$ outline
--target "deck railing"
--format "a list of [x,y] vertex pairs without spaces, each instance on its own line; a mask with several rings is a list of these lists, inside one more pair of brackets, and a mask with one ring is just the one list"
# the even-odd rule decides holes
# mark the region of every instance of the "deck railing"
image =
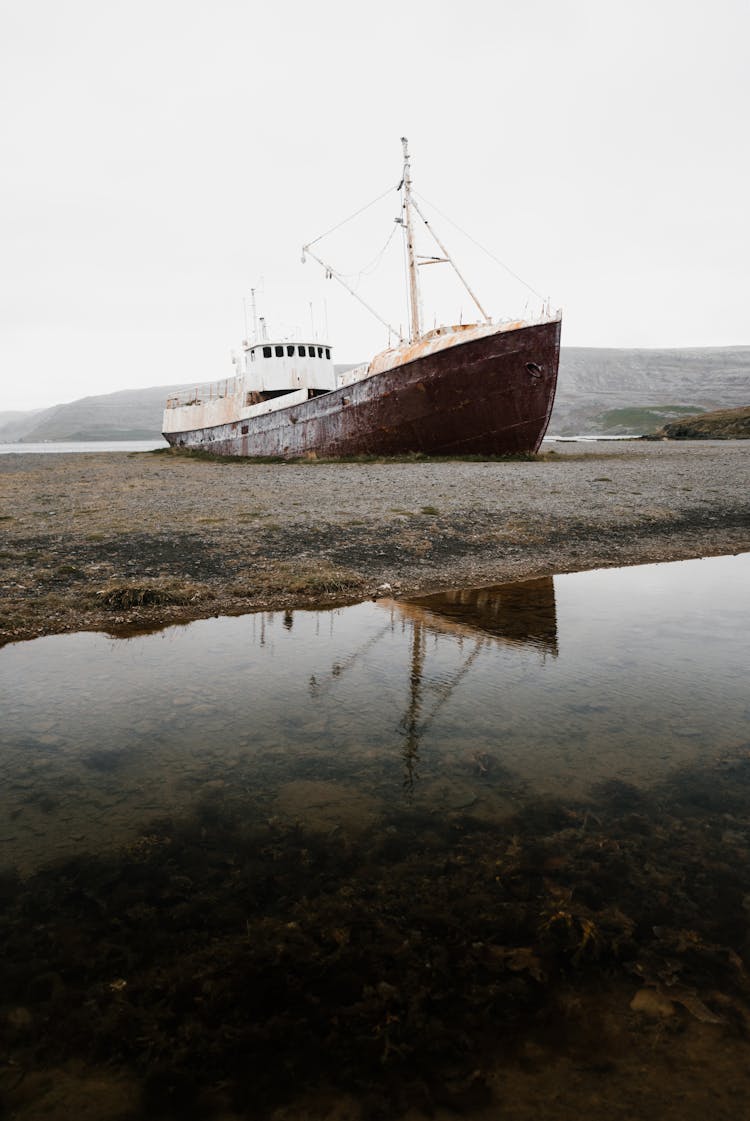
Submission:
[[218,382],[197,386],[192,390],[187,391],[183,394],[167,398],[166,409],[195,405],[202,405],[211,401],[233,396],[237,393],[237,379],[233,377]]

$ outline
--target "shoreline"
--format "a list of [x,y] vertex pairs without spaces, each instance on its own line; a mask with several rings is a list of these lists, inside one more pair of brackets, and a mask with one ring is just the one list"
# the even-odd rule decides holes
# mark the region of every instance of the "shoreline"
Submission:
[[384,594],[405,598],[461,586],[478,586],[573,571],[721,555],[750,551],[750,446],[747,441],[557,443],[532,460],[434,460],[276,464],[204,459],[172,453],[29,454],[0,457],[0,480],[5,500],[0,522],[0,645],[50,634],[100,629],[114,634],[165,627],[207,617],[266,610],[332,607]]

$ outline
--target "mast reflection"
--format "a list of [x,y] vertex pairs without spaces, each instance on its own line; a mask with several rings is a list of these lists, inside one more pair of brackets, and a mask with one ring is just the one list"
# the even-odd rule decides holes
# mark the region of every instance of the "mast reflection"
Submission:
[[[494,641],[511,645],[531,647],[545,657],[558,655],[556,606],[553,577],[480,588],[457,589],[418,598],[409,603],[401,601],[391,604],[394,613],[402,615],[411,626],[412,632],[408,705],[400,724],[403,736],[404,786],[407,793],[413,793],[417,774],[420,741],[439,711],[449,700],[466,676],[485,645]],[[425,635],[427,631],[474,639],[455,673],[433,690],[434,703],[424,712]]]
[[425,649],[424,633],[422,625],[415,622],[412,629],[409,702],[406,712],[400,723],[405,739],[403,752],[404,764],[404,788],[407,793],[413,793],[419,759],[419,741],[424,727],[421,722],[422,716],[423,676]]

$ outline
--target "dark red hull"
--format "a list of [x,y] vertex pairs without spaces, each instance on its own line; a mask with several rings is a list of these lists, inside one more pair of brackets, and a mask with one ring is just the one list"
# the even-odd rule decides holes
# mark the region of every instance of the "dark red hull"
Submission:
[[319,457],[421,453],[433,455],[505,455],[536,452],[548,425],[554,399],[559,359],[560,321],[496,332],[417,357],[411,361],[296,405],[258,416],[213,427],[164,434],[171,444],[202,449],[223,455],[298,458],[313,454]]

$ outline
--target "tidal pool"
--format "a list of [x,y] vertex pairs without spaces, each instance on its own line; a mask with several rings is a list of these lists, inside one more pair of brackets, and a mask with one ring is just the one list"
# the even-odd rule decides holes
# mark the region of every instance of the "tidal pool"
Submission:
[[[686,1039],[721,1067],[726,1103],[713,1101],[699,1078],[680,1099],[682,1118],[734,1108],[745,1087],[750,893],[750,628],[750,554],[740,556],[582,573],[323,612],[294,611],[215,619],[124,639],[93,633],[51,637],[0,649],[1,729],[0,850],[3,954],[0,1015],[12,1056],[0,1082],[17,1116],[66,1116],[96,1085],[105,1085],[96,1116],[266,1116],[282,1108],[321,1117],[347,1094],[355,1117],[450,1109],[490,1116],[514,1084],[515,1117],[544,1116],[538,1087],[555,1088],[555,1066],[595,1052],[593,1082],[616,1090],[636,1116],[664,1115],[664,1093],[645,1079],[642,1100],[633,1098],[631,1065],[642,1047],[665,1062],[692,1070]],[[578,1116],[595,1089],[565,1073],[557,1117]]]

